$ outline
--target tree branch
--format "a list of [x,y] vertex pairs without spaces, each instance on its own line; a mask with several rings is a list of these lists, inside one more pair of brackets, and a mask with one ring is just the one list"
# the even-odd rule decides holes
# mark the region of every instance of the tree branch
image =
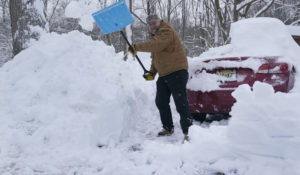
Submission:
[[269,2],[268,1],[267,5],[266,5],[253,16],[256,17],[257,17],[261,15],[269,9],[273,4],[275,0],[273,0]]
[[52,13],[49,19],[48,20],[49,24],[50,23],[55,13],[55,11],[57,7],[60,0],[57,0],[57,1],[52,11]]
[[178,4],[174,6],[174,7],[170,12],[171,15],[172,13],[172,12],[176,9],[178,5],[182,3],[182,0],[181,0]]
[[294,25],[298,23],[300,23],[300,19],[299,19],[295,21],[290,24],[290,25]]
[[246,6],[253,3],[254,2],[258,0],[252,0],[250,1],[247,2],[247,1],[243,4],[239,6],[238,5],[237,11],[239,11],[245,7]]
[[147,23],[145,22],[138,16],[133,12],[131,12],[134,16],[144,24],[147,25]]

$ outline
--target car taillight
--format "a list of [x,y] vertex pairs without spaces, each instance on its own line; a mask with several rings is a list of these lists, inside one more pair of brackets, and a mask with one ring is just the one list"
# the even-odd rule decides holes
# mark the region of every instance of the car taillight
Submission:
[[286,63],[285,63],[280,66],[280,70],[283,74],[284,73],[289,71],[289,65]]
[[290,68],[289,64],[285,63],[272,63],[270,64],[264,64],[259,67],[258,72],[259,73],[284,73],[289,72],[289,66]]

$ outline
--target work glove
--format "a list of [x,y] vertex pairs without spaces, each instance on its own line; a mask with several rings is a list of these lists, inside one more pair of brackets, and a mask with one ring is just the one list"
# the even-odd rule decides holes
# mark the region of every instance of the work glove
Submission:
[[150,81],[154,80],[155,74],[151,72],[148,72],[144,74],[143,77],[144,77],[146,81]]
[[130,46],[128,48],[128,52],[130,52],[133,56],[134,58],[137,54],[137,51],[135,47],[135,45]]

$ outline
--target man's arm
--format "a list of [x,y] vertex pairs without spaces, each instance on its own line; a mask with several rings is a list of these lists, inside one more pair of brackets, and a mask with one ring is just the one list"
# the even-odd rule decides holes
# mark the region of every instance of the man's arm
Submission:
[[153,58],[152,61],[150,71],[152,73],[155,75],[156,75],[157,71],[153,63]]
[[135,47],[137,51],[148,52],[159,52],[166,48],[171,42],[173,39],[173,34],[171,30],[163,28],[164,29],[160,29],[160,30],[157,35],[156,35],[150,39],[148,41],[139,43],[135,45]]

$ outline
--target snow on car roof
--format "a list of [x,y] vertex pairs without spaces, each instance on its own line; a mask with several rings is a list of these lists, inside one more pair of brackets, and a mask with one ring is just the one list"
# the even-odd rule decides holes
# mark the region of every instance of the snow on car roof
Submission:
[[[207,51],[203,53],[198,57],[193,59],[198,61],[202,61],[208,59],[214,58],[237,57],[250,56],[255,57],[278,56],[285,59],[283,61],[292,63],[299,62],[300,48],[294,40],[291,35],[285,24],[281,21],[279,19],[266,17],[261,17],[259,18],[254,18],[244,19],[231,24],[231,32],[230,30],[231,43],[226,45],[214,48],[211,48]],[[299,64],[298,64],[300,69],[300,62]]]
[[300,26],[295,26],[287,25],[288,30],[290,31],[291,35],[296,36],[300,36]]

